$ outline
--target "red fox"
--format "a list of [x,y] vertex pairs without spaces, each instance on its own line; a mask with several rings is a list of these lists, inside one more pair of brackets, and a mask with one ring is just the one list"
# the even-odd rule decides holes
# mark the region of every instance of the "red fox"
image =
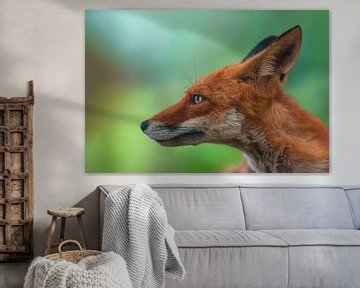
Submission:
[[304,109],[293,99],[284,92],[283,87],[290,70],[298,58],[302,39],[302,31],[300,26],[296,26],[279,36],[270,36],[259,42],[241,62],[226,66],[200,79],[187,90],[179,102],[165,109],[151,118],[141,123],[141,129],[147,136],[164,146],[198,145],[202,143],[211,143],[226,144],[244,152],[244,162],[238,167],[234,168],[230,172],[259,173],[305,173],[312,172],[323,173],[329,171],[329,137],[328,130],[319,119],[312,115]]

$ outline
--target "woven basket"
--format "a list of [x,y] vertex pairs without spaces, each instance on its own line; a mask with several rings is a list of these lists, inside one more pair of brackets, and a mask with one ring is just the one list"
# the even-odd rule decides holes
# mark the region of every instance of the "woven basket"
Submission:
[[[44,257],[50,260],[65,260],[70,262],[77,263],[83,259],[89,256],[94,256],[102,254],[100,251],[83,249],[81,245],[78,241],[74,240],[66,240],[61,243],[58,248],[58,253],[51,254]],[[79,250],[67,251],[62,251],[62,248],[64,244],[68,244],[69,243],[76,244],[79,248]]]

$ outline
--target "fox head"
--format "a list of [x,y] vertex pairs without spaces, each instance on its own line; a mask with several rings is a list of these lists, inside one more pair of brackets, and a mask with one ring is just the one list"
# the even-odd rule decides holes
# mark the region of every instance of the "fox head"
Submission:
[[188,89],[177,103],[163,110],[149,119],[142,122],[140,126],[145,134],[160,144],[166,146],[194,145],[202,143],[216,143],[232,145],[242,137],[246,131],[267,122],[267,117],[273,101],[281,101],[280,97],[284,94],[283,87],[289,71],[296,61],[300,50],[302,35],[301,27],[297,26],[278,36],[269,36],[257,44],[241,62],[226,66],[200,79]]

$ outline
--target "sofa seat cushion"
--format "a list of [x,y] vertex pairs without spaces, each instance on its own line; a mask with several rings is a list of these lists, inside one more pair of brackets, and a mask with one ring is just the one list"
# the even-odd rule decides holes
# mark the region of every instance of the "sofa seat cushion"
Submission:
[[177,230],[175,236],[175,241],[179,247],[187,247],[191,248],[202,247],[236,247],[269,246],[273,246],[288,247],[287,243],[283,240],[264,232],[258,231],[230,230]]
[[288,288],[308,288],[312,287],[323,288],[334,288],[345,287],[358,288],[360,281],[360,231],[343,229],[333,230],[322,229],[320,230],[272,230],[262,231],[289,243],[288,256],[289,266],[288,271],[289,275],[288,284]]
[[321,246],[325,245],[332,246],[360,246],[360,231],[356,230],[340,229],[294,229],[288,230],[262,230],[262,232],[275,237],[284,241],[290,246]]
[[177,230],[175,236],[175,241],[179,248],[179,254],[186,271],[185,279],[182,282],[174,280],[169,277],[166,281],[166,288],[208,288],[231,287],[268,288],[287,288],[288,280],[288,252],[289,246],[282,240],[260,231],[228,230]]

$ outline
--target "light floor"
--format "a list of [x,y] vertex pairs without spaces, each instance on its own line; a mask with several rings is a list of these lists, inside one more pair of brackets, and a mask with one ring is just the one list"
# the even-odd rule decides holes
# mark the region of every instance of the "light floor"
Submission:
[[13,288],[19,288],[23,287],[24,278],[27,271],[28,266],[30,265],[30,261],[26,261],[28,262],[22,262],[4,263],[0,263],[0,287]]

